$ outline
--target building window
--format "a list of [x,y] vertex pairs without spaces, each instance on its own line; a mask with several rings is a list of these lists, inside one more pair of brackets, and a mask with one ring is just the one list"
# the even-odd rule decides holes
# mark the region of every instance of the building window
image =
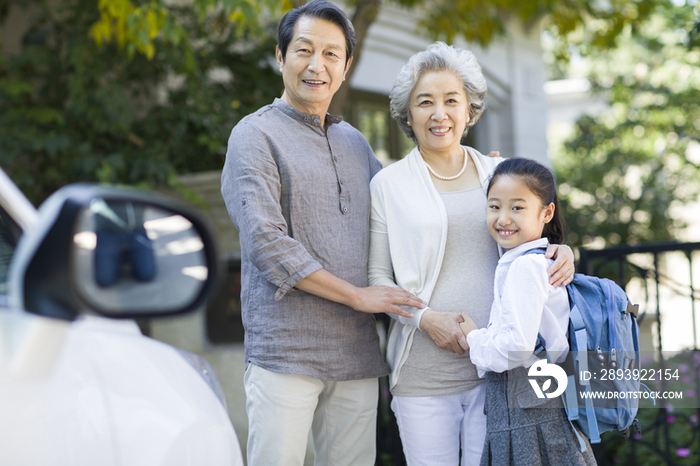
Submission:
[[361,91],[352,90],[346,106],[345,116],[349,123],[361,131],[368,141],[373,149],[377,158],[386,166],[394,161],[401,159],[414,147],[413,143],[401,130],[390,114],[388,97],[384,95]]

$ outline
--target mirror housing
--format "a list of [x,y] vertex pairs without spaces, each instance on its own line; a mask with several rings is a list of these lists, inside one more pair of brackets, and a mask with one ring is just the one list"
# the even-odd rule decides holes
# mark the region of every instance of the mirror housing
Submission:
[[39,219],[35,226],[21,238],[11,265],[9,299],[12,307],[47,317],[74,320],[81,312],[92,312],[112,318],[138,318],[179,314],[199,308],[213,289],[218,273],[218,257],[214,240],[206,223],[199,215],[169,197],[141,190],[75,183],[60,189],[47,199],[39,209]]

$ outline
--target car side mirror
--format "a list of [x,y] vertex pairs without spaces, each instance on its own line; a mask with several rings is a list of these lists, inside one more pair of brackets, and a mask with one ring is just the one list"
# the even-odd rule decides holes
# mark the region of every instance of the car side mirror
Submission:
[[200,307],[212,289],[217,276],[218,261],[214,240],[201,217],[172,199],[145,191],[80,184],[65,187],[55,193],[39,208],[39,222],[20,240],[10,272],[10,303],[14,307],[43,316],[72,320],[80,313],[91,312],[114,318],[153,317],[183,313]]

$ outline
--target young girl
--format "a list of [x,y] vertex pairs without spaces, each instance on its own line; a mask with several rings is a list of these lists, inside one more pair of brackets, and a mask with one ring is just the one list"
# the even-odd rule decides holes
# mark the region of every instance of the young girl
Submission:
[[538,399],[528,381],[528,368],[539,360],[533,353],[539,333],[544,338],[548,355],[553,362],[561,362],[568,351],[567,335],[569,308],[566,288],[549,286],[547,270],[552,262],[541,254],[524,254],[533,248],[546,248],[549,243],[560,244],[564,241],[563,223],[560,217],[554,180],[551,171],[530,159],[508,159],[497,166],[489,182],[487,193],[487,226],[492,237],[505,251],[498,263],[495,275],[494,298],[488,326],[479,330],[467,314],[463,314],[464,322],[460,324],[466,336],[470,358],[481,376],[487,379],[485,410],[487,417],[487,433],[480,465],[521,465],[525,466],[548,465],[592,465],[596,464],[589,444],[583,454],[579,450],[579,442],[566,416],[561,397]]

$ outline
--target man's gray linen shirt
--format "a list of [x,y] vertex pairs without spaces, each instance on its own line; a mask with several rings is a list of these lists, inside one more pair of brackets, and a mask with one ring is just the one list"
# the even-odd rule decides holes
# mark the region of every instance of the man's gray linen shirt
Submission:
[[362,134],[340,118],[327,115],[328,129],[325,133],[320,117],[302,113],[277,98],[273,103],[242,119],[232,130],[222,177],[222,193],[229,213],[240,234],[242,261],[242,308],[245,340],[246,366],[249,362],[274,372],[308,375],[323,380],[336,381],[357,380],[385,375],[390,371],[380,351],[374,316],[293,288],[302,279],[322,268],[356,286],[367,286],[370,202],[369,181],[381,166]]

